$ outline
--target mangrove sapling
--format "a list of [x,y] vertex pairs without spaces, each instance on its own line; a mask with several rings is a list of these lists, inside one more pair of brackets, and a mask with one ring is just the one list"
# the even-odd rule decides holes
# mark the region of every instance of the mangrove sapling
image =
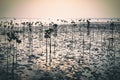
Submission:
[[[11,27],[11,30],[7,33],[8,40],[10,45],[10,52],[12,54],[12,80],[14,80],[15,79],[15,75],[14,74],[16,73],[14,71],[15,71],[15,57],[16,57],[16,59],[17,59],[17,56],[15,56],[15,45],[14,45],[14,40],[15,40],[15,43],[21,43],[21,40],[19,40],[18,34],[15,34],[15,32],[14,29],[13,29],[14,27]],[[7,54],[7,58],[8,58],[8,54]],[[17,50],[17,47],[16,50]],[[17,52],[16,55],[17,55]],[[7,63],[8,63],[8,60]],[[17,60],[16,60],[17,61]],[[8,67],[7,67],[8,68]]]
[[79,30],[81,33],[81,18],[79,21]]
[[[25,24],[23,24],[23,43],[24,43],[25,37]],[[23,45],[24,45],[24,44],[23,44]]]
[[102,37],[103,33],[101,29],[101,45],[102,47],[102,43],[103,35]]
[[83,33],[83,44],[82,42],[83,46],[83,57],[82,57],[84,60],[84,48],[85,44],[84,35],[84,30]]
[[96,26],[93,26],[93,42],[94,40],[94,35],[95,37],[94,31],[96,28]]
[[41,41],[42,35],[41,37],[42,32],[40,28],[39,30],[39,47],[41,47]]
[[[111,22],[110,24],[110,28],[113,40],[114,38],[114,22]],[[112,45],[113,47],[113,43],[112,41]]]
[[87,35],[91,34],[90,33],[90,22],[91,21],[87,20]]
[[51,58],[51,33],[50,36],[50,52],[49,57],[50,61],[49,65],[51,66],[52,59]]
[[57,36],[58,26],[59,25],[55,24],[53,26],[54,34],[53,32],[54,40],[54,53],[57,53],[55,52],[57,41],[56,40]]
[[74,44],[74,39],[75,29],[74,31],[75,26],[77,26],[74,21],[71,22],[72,26],[72,49],[70,50],[73,50],[73,44],[74,46],[73,42]]
[[4,26],[5,39],[5,42],[7,45],[5,53],[6,55],[7,60],[6,58],[7,62],[6,70],[7,74],[7,80],[8,80],[8,66],[9,68],[8,61],[9,63],[8,56],[8,52],[9,54],[8,49],[7,38],[6,34],[7,36],[6,31],[7,33],[6,29],[7,31],[6,27],[8,26]]
[[110,28],[112,36],[112,40],[113,39],[111,43],[112,43],[112,48],[114,52],[114,65],[115,63],[115,45],[114,40],[115,42],[114,38],[115,40],[114,35],[114,28],[115,30],[114,22],[111,22],[110,24]]
[[90,41],[89,44],[89,59],[88,60],[90,65],[90,56],[91,44],[91,36],[89,36]]
[[32,54],[33,49],[33,45],[32,34],[32,25],[29,21],[28,26],[28,34],[29,46],[29,54]]
[[44,32],[43,34],[43,24],[41,23],[38,25],[40,26],[39,33],[39,47],[43,46],[42,45],[43,37]]
[[38,34],[39,46],[42,50],[41,53],[43,53],[43,46],[42,48],[43,44],[44,35],[43,37],[44,31],[43,30],[43,26],[41,22],[39,22],[38,27],[39,25],[39,29],[37,30],[37,26],[36,29],[37,32],[38,30],[37,34]]
[[12,45],[13,53],[12,54],[13,58],[12,63],[12,76],[13,80],[15,79],[15,61],[14,63],[15,59],[14,61],[15,57],[15,54],[14,45]]
[[49,33],[50,39],[50,54],[49,55],[50,61],[49,65],[51,66],[52,59],[51,56],[51,34],[52,34],[54,30],[51,28],[49,28],[50,35]]
[[50,38],[49,31],[50,30],[45,30],[45,36],[44,36],[46,39],[46,70],[47,70],[48,58],[48,51],[47,46],[48,38]]
[[67,36],[68,30],[67,32],[68,28],[67,30],[67,25],[64,27],[66,27],[65,30],[65,41]]
[[116,54],[115,56],[116,50],[116,49],[115,45],[116,47],[115,43],[114,41],[114,49],[113,47],[114,53],[114,66],[116,62]]
[[14,52],[15,54],[14,49],[14,45],[13,43],[12,45],[13,41],[11,41],[16,39],[15,34],[13,28],[14,27],[11,27],[11,31],[10,31],[8,36],[10,40],[9,42],[10,44],[10,52],[12,55],[12,80],[14,80],[14,68],[15,70],[14,65],[14,56],[15,58]]

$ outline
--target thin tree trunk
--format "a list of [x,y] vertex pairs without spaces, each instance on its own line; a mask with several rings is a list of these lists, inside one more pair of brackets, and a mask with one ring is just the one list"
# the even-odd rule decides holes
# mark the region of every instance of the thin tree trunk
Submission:
[[55,53],[56,41],[54,39],[54,56],[56,52]]
[[67,25],[66,27],[66,33],[65,38],[65,40],[68,32],[67,29]]
[[17,41],[16,44],[16,70],[17,68],[17,56],[18,58],[17,53]]
[[47,71],[47,67],[48,57],[47,45],[47,37],[46,40],[46,69]]
[[51,60],[51,33],[50,35],[50,53],[49,57],[50,59],[50,63],[49,63],[51,67],[52,58]]
[[[74,48],[73,44],[74,45],[73,43],[74,41],[74,36],[75,32],[73,30],[73,24],[72,26],[72,51]],[[73,33],[74,33],[74,34],[73,35]]]
[[41,49],[41,40],[40,37],[41,39],[41,34],[39,29],[39,46]]
[[72,27],[72,50],[73,48],[73,25]]
[[24,39],[25,35],[25,27],[23,25],[23,47],[24,45],[24,41],[25,37]]
[[90,36],[90,40],[89,51],[89,65],[90,63],[90,55],[91,43],[91,38]]
[[8,64],[8,45],[7,48],[7,80],[8,80],[8,67],[9,69]]
[[[7,80],[8,80],[8,43],[7,46],[6,51],[7,49],[6,53],[7,57],[7,71],[6,69],[7,73]],[[7,44],[6,35],[6,31],[5,34],[5,41]]]
[[94,28],[96,27],[93,27],[93,42],[94,40]]
[[114,45],[114,64],[115,66],[116,58],[115,53],[116,53],[115,42]]
[[12,64],[12,80],[14,80],[14,52],[15,54],[14,49],[12,46],[13,51],[12,55],[13,53],[12,57],[13,55],[12,59],[13,57]]
[[114,29],[115,29],[113,24],[112,29],[112,40],[113,38],[112,43],[112,47],[114,51],[114,66],[115,64],[115,57],[116,59],[115,52],[115,45],[114,38],[115,40],[114,35]]
[[84,59],[84,47],[85,43],[84,38],[84,32],[83,35],[83,61]]
[[101,31],[101,48],[102,46],[102,29]]

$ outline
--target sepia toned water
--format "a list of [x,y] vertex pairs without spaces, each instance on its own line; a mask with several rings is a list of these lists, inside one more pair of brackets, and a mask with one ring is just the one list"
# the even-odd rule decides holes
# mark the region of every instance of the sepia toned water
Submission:
[[[76,25],[67,23],[68,24],[58,24],[57,29],[57,36],[54,36],[55,32],[51,33],[51,37],[49,38],[45,38],[45,30],[47,30],[53,26],[52,24],[48,26],[39,24],[37,26],[33,25],[32,24],[31,29],[30,31],[30,26],[26,25],[19,24],[11,23],[14,24],[14,28],[12,29],[7,27],[3,27],[4,24],[2,23],[0,31],[1,34],[0,37],[0,80],[118,80],[120,79],[119,74],[120,76],[120,25],[119,21],[114,22],[116,21],[113,20],[114,24],[112,31],[111,29],[111,25],[110,25],[112,21],[108,19],[108,23],[106,19],[105,21],[100,20],[102,19],[98,20],[103,22],[92,22],[90,24],[89,33],[88,35],[88,31],[87,26],[89,25],[85,22],[79,22],[81,23],[76,22]],[[19,33],[15,33],[21,41],[21,43],[17,43],[16,40],[8,41],[8,37],[6,34],[13,30],[18,32]],[[28,20],[31,21],[33,20]]]

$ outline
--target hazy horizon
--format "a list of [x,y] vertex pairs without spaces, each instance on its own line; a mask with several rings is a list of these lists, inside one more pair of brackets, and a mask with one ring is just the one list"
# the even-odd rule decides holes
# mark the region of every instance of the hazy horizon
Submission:
[[56,18],[54,19],[61,18],[93,18],[120,18],[120,13],[119,6],[120,0],[10,0],[0,0],[0,17],[15,17],[22,18],[20,17],[27,18]]

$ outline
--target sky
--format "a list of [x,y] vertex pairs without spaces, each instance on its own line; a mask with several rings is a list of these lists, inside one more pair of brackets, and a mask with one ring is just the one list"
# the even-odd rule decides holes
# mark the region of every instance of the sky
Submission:
[[32,18],[120,18],[120,9],[119,11],[120,5],[120,0],[0,0],[0,17],[15,17]]

